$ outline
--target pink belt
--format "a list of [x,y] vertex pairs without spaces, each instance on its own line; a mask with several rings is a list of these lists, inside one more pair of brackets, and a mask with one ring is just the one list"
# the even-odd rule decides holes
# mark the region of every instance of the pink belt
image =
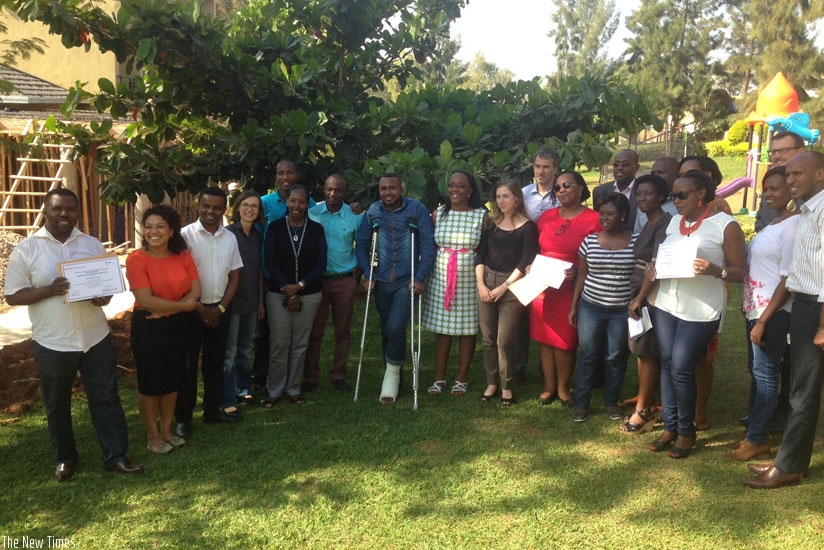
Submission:
[[440,248],[450,254],[447,261],[447,275],[446,286],[444,296],[444,309],[449,310],[452,302],[454,298],[457,284],[457,273],[458,253],[463,254],[470,252],[471,249],[464,248],[456,249],[445,247]]

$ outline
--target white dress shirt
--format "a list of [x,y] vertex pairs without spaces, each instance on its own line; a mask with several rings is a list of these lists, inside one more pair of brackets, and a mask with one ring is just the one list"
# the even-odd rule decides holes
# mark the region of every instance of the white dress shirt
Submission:
[[201,303],[206,304],[215,304],[221,300],[225,292],[231,271],[243,267],[243,263],[239,251],[237,240],[234,234],[220,225],[214,234],[205,229],[199,219],[181,230],[181,234],[188,244],[199,274],[201,286]]
[[824,302],[824,246],[824,191],[819,191],[810,200],[805,202],[800,208],[800,215],[790,271],[786,285],[787,289],[795,292],[817,296],[819,302]]
[[[43,227],[17,245],[12,252],[7,268],[4,295],[10,296],[23,289],[44,287],[50,285],[58,275],[57,264],[64,261],[81,259],[104,254],[106,250],[98,240],[74,228],[64,244],[55,238]],[[39,344],[54,351],[65,352],[85,352],[98,343],[110,332],[105,314],[101,307],[93,305],[88,301],[66,303],[63,296],[53,296],[28,306],[28,311],[32,326],[32,338]]]

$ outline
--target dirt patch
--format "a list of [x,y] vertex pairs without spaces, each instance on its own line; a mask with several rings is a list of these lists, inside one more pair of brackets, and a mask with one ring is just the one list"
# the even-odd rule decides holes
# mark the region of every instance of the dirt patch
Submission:
[[4,294],[5,277],[6,269],[12,251],[15,246],[25,238],[17,233],[4,230],[0,230],[0,313],[6,308],[6,304]]
[[[0,351],[0,411],[13,416],[25,414],[35,402],[42,399],[42,394],[37,365],[33,357],[31,339],[16,344],[4,346]],[[127,310],[109,321],[110,328],[117,354],[118,376],[121,387],[136,388],[135,366],[129,339],[131,312]],[[73,393],[84,391],[79,375],[74,382]],[[1,421],[5,423],[15,420],[12,418]]]

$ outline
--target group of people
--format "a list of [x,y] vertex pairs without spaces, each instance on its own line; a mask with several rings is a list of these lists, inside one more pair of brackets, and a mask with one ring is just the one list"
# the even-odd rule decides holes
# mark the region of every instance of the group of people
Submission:
[[[538,343],[543,387],[538,404],[560,403],[577,423],[588,420],[594,387],[603,386],[603,407],[625,435],[649,432],[660,415],[665,429],[648,447],[677,459],[689,456],[698,430],[708,426],[706,409],[718,336],[725,322],[730,283],[743,282],[752,381],[745,433],[730,445],[730,459],[745,461],[770,456],[770,428],[780,410],[790,410],[784,442],[774,464],[749,466],[756,475],[743,481],[751,487],[777,487],[800,480],[809,464],[818,413],[824,341],[824,281],[818,268],[823,238],[824,155],[804,150],[803,140],[791,156],[785,147],[763,179],[763,201],[774,215],[748,246],[726,203],[714,195],[722,176],[715,162],[704,156],[656,160],[650,174],[637,177],[639,158],[631,149],[618,152],[613,163],[614,180],[591,191],[579,172],[559,170],[558,153],[545,146],[534,156],[534,183],[522,189],[514,179],[495,183],[487,205],[472,174],[460,170],[450,175],[445,203],[432,212],[405,194],[400,176],[386,173],[378,183],[379,200],[357,215],[344,201],[348,188],[342,174],[332,174],[324,183],[324,202],[315,205],[291,161],[278,163],[275,190],[264,197],[246,190],[235,199],[231,226],[222,225],[229,201],[221,188],[205,188],[198,197],[198,220],[182,228],[180,215],[168,205],[154,205],[141,216],[143,246],[126,259],[126,273],[135,299],[131,338],[138,376],[138,404],[151,452],[168,453],[191,438],[199,366],[203,381],[203,421],[211,423],[240,421],[239,402],[255,402],[258,391],[265,391],[264,407],[271,408],[284,399],[299,406],[320,382],[320,348],[330,312],[334,323],[334,350],[328,377],[335,389],[346,392],[353,306],[358,282],[374,297],[379,316],[384,374],[379,401],[389,405],[399,397],[407,348],[407,329],[416,299],[422,301],[421,325],[435,334],[435,378],[427,393],[445,393],[451,344],[458,337],[458,364],[449,393],[459,397],[469,392],[468,375],[480,331],[486,383],[479,400],[515,405],[513,386],[522,377],[531,339]],[[114,374],[114,352],[101,308],[109,299],[64,303],[68,282],[56,273],[57,262],[102,254],[101,244],[76,230],[78,200],[70,190],[58,189],[46,196],[46,225],[14,249],[5,282],[8,304],[30,306],[35,354],[40,369],[59,482],[72,478],[77,457],[68,405],[71,379],[81,371],[106,468],[129,474],[143,469],[126,457],[127,437]],[[537,254],[570,263],[562,282],[523,306],[509,287],[530,272]],[[618,402],[630,353],[638,357],[639,386],[633,413],[625,417]],[[630,338],[627,318],[649,318],[652,328]],[[673,269],[673,256],[693,257],[689,273]],[[786,361],[787,333],[792,337],[792,361]],[[792,376],[781,377],[782,362],[790,366]]]

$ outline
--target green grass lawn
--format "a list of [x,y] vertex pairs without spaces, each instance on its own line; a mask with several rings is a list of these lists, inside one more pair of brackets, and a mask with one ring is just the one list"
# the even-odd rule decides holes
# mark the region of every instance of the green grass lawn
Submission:
[[[476,399],[485,386],[479,345],[470,375],[470,394],[462,398],[425,395],[433,379],[432,337],[425,334],[421,378],[420,409],[413,412],[409,370],[400,400],[390,407],[377,403],[382,370],[376,315],[372,311],[359,403],[352,403],[352,394],[338,394],[325,382],[309,395],[305,407],[283,403],[270,410],[255,406],[245,408],[242,423],[216,426],[195,422],[193,436],[186,446],[167,455],[152,455],[147,449],[132,390],[123,391],[132,444],[131,457],[147,466],[143,475],[125,476],[104,472],[83,397],[74,399],[75,425],[81,456],[80,470],[69,484],[52,481],[53,466],[42,405],[18,423],[0,427],[0,448],[4,459],[0,479],[5,488],[0,507],[0,535],[16,538],[70,538],[77,548],[219,548],[224,547],[489,548],[821,548],[824,529],[824,456],[821,439],[817,442],[809,479],[799,487],[760,492],[744,488],[745,465],[726,460],[724,445],[741,429],[736,420],[745,413],[748,382],[739,289],[729,310],[710,406],[711,430],[700,433],[695,454],[681,462],[646,450],[657,433],[626,437],[599,407],[600,393],[594,396],[591,418],[585,423],[573,423],[569,409],[536,404],[541,384],[532,366],[525,385],[514,388],[519,403],[510,408]],[[621,396],[634,395],[638,378],[631,363]],[[359,341],[363,304],[361,300],[353,327]],[[353,349],[349,380],[353,387],[358,344]],[[327,341],[322,357],[332,357]],[[450,366],[448,388],[456,368]]]

